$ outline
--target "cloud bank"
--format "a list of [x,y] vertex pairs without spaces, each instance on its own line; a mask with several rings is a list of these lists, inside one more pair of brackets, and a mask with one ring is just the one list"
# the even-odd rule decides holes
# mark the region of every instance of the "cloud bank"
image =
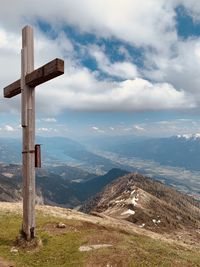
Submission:
[[[61,113],[68,109],[77,110],[102,111],[131,111],[199,108],[200,101],[199,88],[200,80],[200,37],[192,37],[185,40],[177,34],[177,17],[176,8],[181,5],[185,7],[188,13],[197,23],[200,19],[200,4],[196,1],[179,0],[175,1],[135,0],[100,0],[91,0],[73,1],[65,0],[41,1],[15,1],[7,0],[2,6],[0,13],[0,62],[1,74],[0,84],[1,88],[19,78],[20,72],[21,27],[25,24],[30,23],[35,25],[36,33],[36,67],[43,64],[55,57],[65,58],[65,76],[59,78],[37,88],[37,111],[51,116]],[[134,56],[129,54],[126,59],[113,61],[102,47],[98,44],[82,47],[83,52],[95,59],[98,70],[91,70],[81,63],[81,55],[76,50],[75,45],[64,31],[65,26],[70,26],[81,35],[87,33],[94,34],[96,38],[110,41],[114,39],[134,47],[142,51],[143,66],[139,66],[136,62]],[[1,95],[0,100],[0,112],[19,112],[19,97],[5,101]],[[37,25],[39,20],[50,24],[53,31],[59,33],[53,38],[51,33],[42,31]],[[125,51],[122,45],[121,51]],[[102,74],[106,75],[102,79]]]

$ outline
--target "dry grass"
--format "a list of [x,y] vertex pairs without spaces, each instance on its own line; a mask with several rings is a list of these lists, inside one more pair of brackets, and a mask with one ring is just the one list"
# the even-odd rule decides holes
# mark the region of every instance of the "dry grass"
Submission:
[[[0,225],[1,229],[0,236],[0,263],[5,264],[1,266],[9,267],[5,265],[13,262],[15,267],[49,267],[86,266],[90,267],[101,266],[117,266],[121,267],[125,266],[161,266],[166,267],[171,266],[176,267],[193,266],[195,267],[200,266],[200,248],[192,249],[176,244],[167,243],[161,240],[153,239],[130,230],[131,226],[127,222],[127,230],[115,221],[109,221],[105,218],[99,218],[86,215],[76,212],[68,210],[54,208],[40,207],[37,212],[37,237],[42,240],[42,245],[35,249],[19,247],[17,254],[10,251],[14,244],[14,239],[18,234],[21,223],[21,209],[19,204],[0,204]],[[96,244],[111,244],[112,247],[99,249],[86,252],[80,252],[79,247],[83,245],[93,245]],[[66,228],[60,229],[56,228],[56,224],[60,221],[66,224]]]

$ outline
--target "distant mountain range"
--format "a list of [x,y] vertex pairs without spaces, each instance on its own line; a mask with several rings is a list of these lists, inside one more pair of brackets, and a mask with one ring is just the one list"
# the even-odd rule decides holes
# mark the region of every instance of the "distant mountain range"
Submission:
[[[199,180],[200,174],[200,135],[180,135],[167,138],[153,138],[149,139],[132,137],[113,137],[93,139],[91,143],[88,139],[85,146],[69,138],[57,137],[37,137],[37,143],[42,144],[42,162],[46,172],[44,176],[59,177],[60,181],[67,183],[74,179],[76,183],[74,186],[75,193],[80,191],[85,186],[85,196],[88,196],[86,185],[79,185],[77,182],[88,181],[100,175],[102,176],[112,169],[122,169],[131,172],[138,172],[148,176],[155,177],[166,183],[174,186],[178,189],[192,195],[198,200],[200,196]],[[21,163],[21,143],[19,139],[0,138],[0,161],[7,164],[12,163]],[[69,205],[79,205],[79,198]],[[88,184],[88,188],[91,187],[95,188],[95,186]],[[115,155],[108,155],[107,151]],[[67,203],[67,199],[62,202]],[[186,169],[190,170],[187,173]]]
[[[115,179],[126,174],[127,172],[120,169],[113,169],[104,175],[100,176],[93,174],[88,173],[84,171],[79,168],[72,167],[65,165],[59,166],[61,167],[56,166],[54,171],[54,167],[45,168],[37,170],[36,181],[36,202],[40,204],[45,204],[61,206],[66,207],[75,207],[79,205],[84,201],[95,195],[97,193],[102,190],[103,187],[111,182]],[[5,201],[14,202],[22,200],[22,187],[21,166],[12,164],[10,165],[4,165],[0,164],[0,201]]]
[[[88,150],[85,146],[73,140],[68,138],[58,137],[37,137],[36,140],[37,143],[43,145],[41,146],[42,154],[42,160],[44,164],[54,165],[63,163],[65,164],[80,165],[84,165],[88,166],[88,168],[92,170],[96,170],[100,172],[105,172],[111,169],[111,168],[120,167],[111,161],[103,157],[97,155]],[[21,140],[19,139],[4,138],[0,138],[0,162],[9,164],[12,163],[16,164],[17,163],[21,163]]]
[[[182,167],[189,170],[200,171],[200,134],[195,134],[191,135],[187,134],[188,135],[179,135],[167,138],[156,138],[144,139],[132,137],[121,137],[109,138],[111,137],[98,138],[95,144],[95,140],[87,141],[87,147],[78,142],[68,138],[58,137],[37,137],[37,143],[42,144],[42,159],[45,164],[52,164],[54,165],[62,163],[70,165],[86,165],[90,171],[95,170],[100,173],[106,172],[113,168],[125,168],[127,167],[116,163],[111,160],[107,159],[99,154],[98,155],[93,151],[92,147],[96,147],[102,150],[105,150],[129,157],[137,157],[146,160],[152,160],[161,164],[176,167]],[[9,163],[21,163],[21,141],[17,139],[0,138],[0,162]]]
[[161,165],[165,165],[177,167],[182,167],[186,169],[191,170],[200,171],[200,134],[195,134],[193,135],[180,135],[167,138],[154,138],[143,140],[139,140],[135,139],[129,140],[124,139],[124,142],[119,144],[116,143],[105,146],[103,146],[103,149],[117,153],[129,157],[136,157],[147,160],[152,160],[161,164]]

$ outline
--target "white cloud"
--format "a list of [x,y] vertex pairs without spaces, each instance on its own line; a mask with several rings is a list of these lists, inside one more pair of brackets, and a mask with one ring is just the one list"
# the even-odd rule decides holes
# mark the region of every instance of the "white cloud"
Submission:
[[99,36],[112,38],[113,37],[130,42],[138,46],[149,45],[161,48],[175,38],[176,34],[175,27],[175,14],[173,1],[159,0],[160,1],[150,0],[96,0],[76,0],[72,1],[68,0],[52,0],[50,3],[48,0],[38,1],[16,0],[15,2],[14,9],[9,7],[14,5],[12,0],[7,0],[1,7],[0,15],[2,25],[8,28],[15,27],[17,31],[24,23],[29,21],[33,22],[37,19],[41,19],[50,22],[56,27],[62,26],[64,24],[70,24],[78,27],[81,32],[92,32]]
[[99,129],[98,127],[94,126],[91,127],[91,128],[96,131],[100,130]]
[[137,71],[137,66],[132,63],[127,61],[111,63],[107,56],[105,54],[99,47],[95,46],[92,46],[88,49],[90,50],[90,54],[96,59],[98,66],[99,69],[103,72],[108,74],[112,76],[115,76],[119,78],[127,79],[131,79],[139,76],[138,69]]
[[48,132],[49,130],[49,128],[43,127],[42,128],[38,128],[38,131],[43,132]]
[[100,127],[92,126],[91,128],[94,132],[101,133],[105,133],[105,130],[98,128]]
[[16,130],[10,125],[5,125],[4,129],[3,130],[7,132],[12,132]]
[[200,38],[191,38],[184,41],[179,40],[175,46],[175,50],[167,54],[155,53],[150,52],[146,54],[146,60],[145,65],[149,67],[143,72],[145,76],[158,81],[162,83],[167,82],[171,84],[176,88],[192,95],[196,98],[197,105],[200,106],[200,93],[199,89],[200,81]]
[[57,132],[57,129],[53,128],[41,127],[37,129],[37,132]]
[[141,132],[145,131],[145,128],[140,126],[141,125],[134,125],[133,128],[138,131]]
[[126,127],[128,128],[123,128],[123,131],[128,132],[132,131],[133,130],[132,127]]
[[[156,110],[191,108],[195,107],[196,103],[193,97],[182,90],[177,90],[171,85],[167,83],[151,83],[144,79],[129,79],[121,82],[99,81],[95,74],[83,67],[69,68],[67,65],[65,75],[64,75],[37,88],[36,89],[36,99],[37,111],[48,116],[54,116],[68,109],[76,110],[101,111],[121,111]],[[20,108],[20,103],[15,98],[11,100],[5,99],[0,100],[2,104],[1,107],[2,111],[19,110]]]
[[57,122],[57,119],[53,118],[43,118],[42,121],[47,122]]
[[[123,79],[123,82],[115,82],[99,80],[96,73],[92,72],[80,65],[75,58],[75,50],[73,45],[62,31],[54,41],[36,29],[36,66],[43,64],[55,57],[65,57],[65,75],[43,85],[36,89],[36,95],[37,111],[49,116],[53,116],[68,109],[81,110],[118,111],[155,110],[187,108],[192,108],[198,106],[198,91],[200,80],[199,66],[200,42],[198,38],[185,41],[180,41],[176,35],[175,7],[182,2],[189,6],[189,1],[178,1],[130,0],[95,0],[72,1],[66,0],[50,1],[15,1],[15,8],[10,9],[11,3],[13,6],[13,1],[9,0],[2,5],[0,12],[0,63],[1,75],[0,84],[1,88],[20,77],[20,54],[21,42],[20,29],[24,22],[36,22],[39,18],[50,22],[59,33],[61,26],[68,24],[76,25],[83,32],[92,32],[99,36],[107,38],[116,38],[144,48],[145,66],[145,71],[139,73],[137,67],[129,60],[129,56],[125,50],[121,48],[122,53],[126,53],[126,62],[110,62],[102,49],[91,47],[91,52],[96,59],[100,69],[110,75]],[[19,97],[9,100],[4,100],[0,96],[0,112],[15,112],[20,110]],[[146,78],[155,81],[150,83]],[[150,45],[154,49],[149,49]]]
[[[10,31],[5,31],[0,25],[0,65],[1,73],[0,86],[3,90],[4,87],[20,78],[21,67],[20,65],[21,55],[20,57],[21,45],[21,39],[20,32],[17,34],[13,33]],[[66,68],[69,73],[74,67],[72,62],[71,64],[71,59],[73,56],[73,48],[71,44],[68,39],[64,36],[62,32],[57,36],[59,37],[54,40],[47,37],[39,31],[35,29],[35,36],[36,34],[35,43],[35,66],[36,68],[46,63],[54,58],[59,57],[63,58],[63,54],[68,57],[65,60],[65,64]],[[13,113],[20,112],[20,105],[19,101],[20,99],[20,95],[10,99],[4,99],[2,93],[0,96],[0,112],[8,112]],[[36,89],[36,96],[38,89],[43,90],[41,85],[41,89],[39,88]],[[47,103],[48,105],[51,103]]]
[[178,134],[193,133],[191,134],[198,133],[200,130],[200,120],[186,119],[175,119],[177,120],[160,121],[144,123],[142,123],[142,127],[144,127],[146,131],[144,132],[140,132],[140,134],[145,134],[145,136],[161,136],[159,137],[178,135]]
[[[177,91],[172,85],[165,83],[156,83],[154,84],[142,79],[128,80],[121,82],[102,82],[95,80],[91,73],[87,72],[84,72],[84,76],[82,77],[83,73],[78,71],[75,75],[76,79],[76,83],[72,85],[70,81],[75,79],[71,77],[60,79],[59,78],[59,90],[53,89],[58,86],[53,86],[38,92],[41,107],[49,110],[47,111],[59,112],[66,109],[82,110],[111,111],[115,110],[118,111],[158,110],[187,108],[191,108],[195,107],[195,100],[184,92],[182,91]],[[47,107],[47,103],[54,103],[53,107]],[[88,82],[82,83],[83,77]],[[82,79],[79,79],[79,74],[82,78]]]
[[196,22],[200,20],[200,2],[196,0],[176,0],[178,4],[182,4],[185,8],[186,13],[188,13],[188,15],[191,15],[195,23]]

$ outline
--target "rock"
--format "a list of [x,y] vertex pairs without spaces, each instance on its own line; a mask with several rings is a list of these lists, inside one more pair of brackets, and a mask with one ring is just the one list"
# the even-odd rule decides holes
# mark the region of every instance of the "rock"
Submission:
[[96,249],[109,247],[113,247],[112,246],[111,244],[99,244],[95,245],[87,245],[81,246],[79,247],[79,251],[84,252],[90,251]]
[[14,247],[12,247],[10,251],[12,253],[18,253],[18,249],[17,249]]
[[59,228],[66,228],[66,225],[64,224],[65,223],[59,222],[56,227]]

